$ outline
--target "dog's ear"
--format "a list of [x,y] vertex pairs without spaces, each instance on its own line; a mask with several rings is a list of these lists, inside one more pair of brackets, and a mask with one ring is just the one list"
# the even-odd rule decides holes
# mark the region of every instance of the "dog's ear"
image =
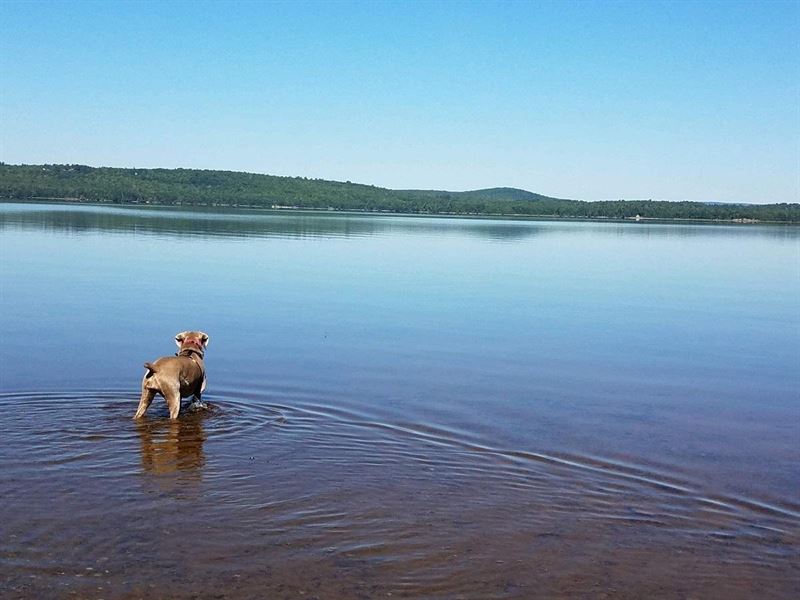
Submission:
[[176,334],[175,339],[174,337],[176,345],[180,348],[186,332],[183,332]]
[[202,333],[201,338],[204,348],[208,346],[210,339],[208,335],[204,333]]

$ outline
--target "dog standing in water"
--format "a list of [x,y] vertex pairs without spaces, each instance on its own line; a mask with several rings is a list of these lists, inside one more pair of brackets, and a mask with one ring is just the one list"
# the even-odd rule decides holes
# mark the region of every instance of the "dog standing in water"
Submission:
[[174,356],[160,358],[153,362],[143,363],[147,371],[142,381],[141,398],[134,419],[142,417],[158,393],[164,397],[167,403],[171,419],[177,419],[181,405],[181,398],[193,396],[195,403],[202,404],[201,395],[206,386],[204,362],[204,353],[209,341],[209,335],[200,331],[185,331],[176,335],[174,339],[180,351]]

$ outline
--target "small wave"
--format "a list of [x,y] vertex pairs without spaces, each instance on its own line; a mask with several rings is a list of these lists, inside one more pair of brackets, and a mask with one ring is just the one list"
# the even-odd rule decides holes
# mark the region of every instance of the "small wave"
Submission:
[[[278,547],[290,552],[313,550],[338,565],[353,569],[393,565],[394,589],[456,596],[453,573],[489,573],[484,566],[500,555],[504,561],[524,560],[529,548],[620,538],[633,547],[644,539],[687,554],[724,550],[724,560],[740,568],[795,559],[800,547],[800,513],[792,502],[708,492],[701,483],[666,465],[651,466],[634,459],[505,447],[457,428],[376,417],[308,391],[288,393],[277,388],[256,393],[222,389],[204,396],[210,410],[184,412],[177,421],[169,421],[163,402],[154,404],[143,420],[131,420],[138,398],[131,390],[0,393],[0,423],[5,435],[0,451],[0,493],[4,498],[9,536],[0,548],[4,556],[26,556],[20,564],[42,564],[51,547],[58,549],[65,568],[81,565],[82,554],[58,541],[89,536],[97,547],[121,562],[120,546],[162,557],[166,551],[183,552],[186,543],[214,548],[220,559],[246,564],[250,556],[271,556]],[[178,538],[151,535],[154,520],[158,531],[181,531]]]

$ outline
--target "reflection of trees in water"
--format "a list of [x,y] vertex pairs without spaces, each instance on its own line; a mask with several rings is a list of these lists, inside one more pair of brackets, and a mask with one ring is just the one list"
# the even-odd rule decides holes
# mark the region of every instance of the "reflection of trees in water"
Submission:
[[531,221],[507,222],[478,219],[447,219],[432,217],[404,217],[381,215],[373,215],[256,211],[243,209],[238,211],[203,209],[163,209],[128,207],[49,205],[30,205],[20,209],[0,210],[0,229],[32,229],[71,233],[96,232],[239,238],[260,237],[285,237],[289,238],[370,236],[385,233],[400,233],[430,235],[463,235],[500,240],[524,238],[546,232],[546,228]]
[[194,414],[187,414],[176,420],[152,420],[148,419],[140,420],[135,423],[140,442],[141,462],[144,472],[153,475],[165,475],[177,473],[183,476],[176,481],[183,483],[193,480],[200,481],[201,471],[205,463],[203,445],[206,438],[202,422],[202,416]]
[[688,237],[714,235],[727,236],[740,235],[743,228],[748,232],[773,237],[797,237],[797,228],[790,226],[738,226],[727,224],[707,224],[592,222],[582,222],[451,218],[342,213],[282,211],[278,212],[244,209],[123,207],[91,205],[15,205],[0,206],[0,229],[41,230],[79,234],[86,232],[127,233],[162,236],[243,238],[264,237],[300,238],[319,237],[359,237],[391,233],[435,236],[443,235],[475,237],[498,241],[511,241],[551,233],[586,233],[587,229],[620,236]]

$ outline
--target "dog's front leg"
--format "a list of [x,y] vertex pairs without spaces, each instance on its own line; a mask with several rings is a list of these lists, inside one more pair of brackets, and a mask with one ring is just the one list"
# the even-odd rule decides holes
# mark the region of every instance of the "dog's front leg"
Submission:
[[204,409],[208,406],[203,402],[201,397],[202,395],[202,391],[198,386],[198,388],[193,395],[192,408],[199,409]]

